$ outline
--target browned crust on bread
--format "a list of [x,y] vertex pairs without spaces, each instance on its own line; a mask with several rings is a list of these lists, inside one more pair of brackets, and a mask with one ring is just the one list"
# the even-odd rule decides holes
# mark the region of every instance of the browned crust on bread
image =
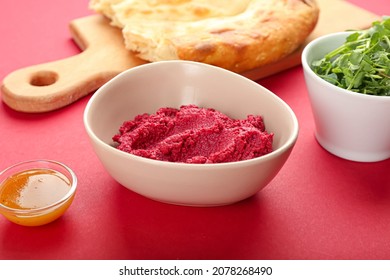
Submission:
[[290,54],[300,46],[312,31],[317,23],[319,11],[315,1],[307,1],[289,0],[284,2],[284,8],[276,11],[271,10],[267,11],[259,10],[256,12],[257,22],[252,28],[246,30],[244,22],[241,29],[228,29],[212,30],[209,37],[196,39],[196,35],[190,34],[184,37],[174,38],[171,41],[177,51],[177,55],[179,59],[197,61],[219,66],[237,72],[242,72],[268,64],[277,61]]
[[[135,18],[135,14],[129,18],[123,16],[123,14],[117,17],[110,15],[115,25],[122,27],[126,46],[130,50],[136,52],[140,58],[151,61],[169,60],[176,59],[196,61],[210,64],[241,73],[279,60],[290,54],[302,45],[314,28],[318,20],[319,10],[316,0],[247,0],[248,4],[246,8],[236,14],[207,17],[196,20],[171,19],[161,18],[154,20],[153,17],[144,20],[140,17]],[[121,0],[92,0],[101,1],[121,2]],[[115,11],[116,7],[112,6],[110,12]],[[132,10],[127,7],[127,11]]]

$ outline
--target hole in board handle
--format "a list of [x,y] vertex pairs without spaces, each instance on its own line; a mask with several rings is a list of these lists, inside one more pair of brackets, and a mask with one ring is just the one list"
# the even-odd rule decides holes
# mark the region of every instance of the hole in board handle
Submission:
[[50,71],[39,71],[32,76],[30,80],[30,84],[33,86],[37,86],[39,87],[44,86],[48,86],[54,84],[58,79],[58,75],[56,72]]

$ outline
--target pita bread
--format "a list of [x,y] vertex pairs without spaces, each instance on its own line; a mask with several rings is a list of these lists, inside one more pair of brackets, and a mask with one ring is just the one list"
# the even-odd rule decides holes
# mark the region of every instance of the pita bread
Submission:
[[112,24],[122,29],[126,48],[136,53],[141,58],[148,61],[172,60],[176,59],[198,61],[222,67],[235,72],[242,72],[274,62],[290,54],[302,44],[314,28],[318,20],[319,10],[317,3],[313,0],[228,0],[165,0],[90,0],[90,7],[111,19]]

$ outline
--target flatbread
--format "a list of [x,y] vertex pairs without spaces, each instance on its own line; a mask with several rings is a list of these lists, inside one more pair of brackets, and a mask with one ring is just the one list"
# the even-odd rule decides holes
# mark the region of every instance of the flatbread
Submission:
[[318,20],[319,10],[317,3],[313,0],[166,0],[90,0],[90,7],[97,12],[101,13],[111,19],[112,24],[122,29],[126,48],[136,53],[141,58],[148,61],[175,60],[176,59],[198,61],[222,67],[235,72],[244,72],[277,61],[290,54],[302,44],[314,28]]

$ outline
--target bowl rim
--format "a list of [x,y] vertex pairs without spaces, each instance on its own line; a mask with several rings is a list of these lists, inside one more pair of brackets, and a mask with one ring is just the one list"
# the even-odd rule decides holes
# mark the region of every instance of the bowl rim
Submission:
[[390,101],[390,96],[369,95],[367,94],[351,91],[337,86],[325,80],[320,77],[314,72],[309,64],[308,57],[309,53],[310,53],[318,46],[323,44],[327,44],[327,41],[331,40],[336,37],[338,38],[345,37],[345,38],[350,34],[356,33],[360,31],[358,30],[356,31],[348,31],[336,32],[324,35],[321,36],[309,42],[304,48],[301,55],[301,61],[304,72],[314,79],[314,80],[322,85],[327,86],[335,90],[341,94],[346,94],[349,96],[355,96],[359,98],[370,100],[386,100]]
[[[67,201],[75,194],[77,187],[78,181],[77,177],[75,173],[71,168],[64,164],[58,161],[45,159],[37,159],[31,160],[23,161],[16,163],[0,171],[0,176],[9,171],[15,168],[24,166],[34,165],[37,163],[44,163],[53,165],[57,165],[62,168],[68,172],[71,178],[71,186],[68,192],[59,200],[53,203],[43,207],[28,209],[18,209],[6,206],[0,202],[0,210],[8,213],[9,214],[24,215],[28,214],[29,216],[34,214],[38,215],[44,212],[48,211],[61,205]],[[29,170],[35,167],[32,166],[28,167],[22,170]],[[61,172],[56,170],[68,178],[70,177]],[[5,178],[4,180],[0,182],[0,186],[4,181],[9,178]],[[36,167],[42,169],[45,167]]]
[[[107,82],[94,93],[87,104],[84,111],[83,120],[86,131],[89,136],[94,142],[120,156],[127,157],[140,161],[146,164],[157,165],[182,169],[192,168],[193,169],[216,169],[233,167],[250,165],[276,157],[283,153],[294,145],[297,140],[299,132],[299,125],[297,117],[291,107],[281,98],[266,88],[255,82],[237,73],[212,65],[198,62],[182,60],[170,60],[168,61],[161,61],[144,64],[129,69],[122,72]],[[236,78],[242,79],[260,88],[268,94],[272,94],[275,99],[287,110],[292,122],[292,129],[290,134],[283,144],[281,146],[269,153],[256,158],[231,162],[194,164],[178,162],[171,162],[151,159],[135,155],[116,149],[116,148],[100,139],[93,131],[89,122],[89,114],[95,100],[102,94],[104,94],[105,89],[122,77],[131,73],[150,67],[163,64],[185,64],[196,65],[200,67],[212,69],[219,71],[225,72],[225,74],[233,76]]]

